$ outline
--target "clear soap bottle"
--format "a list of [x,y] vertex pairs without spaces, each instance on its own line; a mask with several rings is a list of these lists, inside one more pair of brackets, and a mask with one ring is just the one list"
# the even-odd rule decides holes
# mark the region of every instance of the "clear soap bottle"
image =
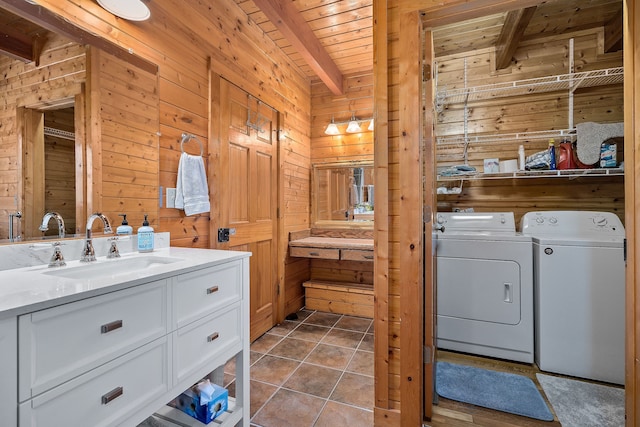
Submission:
[[144,214],[144,220],[142,226],[137,229],[137,238],[138,252],[149,252],[153,251],[154,247],[154,229],[150,226],[147,218],[147,214]]

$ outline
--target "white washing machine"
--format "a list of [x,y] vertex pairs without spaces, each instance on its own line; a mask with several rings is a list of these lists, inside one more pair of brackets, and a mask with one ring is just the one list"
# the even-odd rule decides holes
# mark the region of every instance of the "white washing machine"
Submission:
[[436,221],[444,230],[437,233],[436,250],[437,320],[437,347],[446,349],[528,363],[532,363],[534,355],[533,284],[532,249],[531,238],[517,234],[513,212],[483,213],[443,213],[437,213]]
[[529,212],[522,218],[522,233],[533,237],[534,259],[535,331],[536,363],[541,370],[618,384],[624,384],[625,312],[624,226],[615,214],[604,212],[568,211],[548,211],[544,212]]

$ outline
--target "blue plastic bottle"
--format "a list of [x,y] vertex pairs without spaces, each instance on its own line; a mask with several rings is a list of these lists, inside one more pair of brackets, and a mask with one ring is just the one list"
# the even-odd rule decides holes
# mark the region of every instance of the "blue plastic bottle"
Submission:
[[142,226],[138,228],[137,232],[137,236],[138,252],[149,252],[153,251],[154,247],[154,229],[150,226],[147,219],[147,215],[145,213],[144,220]]
[[549,148],[548,146],[550,160],[549,165],[549,169],[552,170],[556,170],[556,163],[554,139],[553,138],[549,140]]

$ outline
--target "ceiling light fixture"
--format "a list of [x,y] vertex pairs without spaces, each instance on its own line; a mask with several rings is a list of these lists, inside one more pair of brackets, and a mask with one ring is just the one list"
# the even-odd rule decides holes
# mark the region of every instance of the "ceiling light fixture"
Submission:
[[351,120],[348,124],[346,131],[348,133],[357,133],[362,131],[362,130],[358,122],[356,121],[354,112],[352,115]]
[[147,20],[150,16],[150,9],[140,0],[97,0],[97,3],[105,9],[116,16],[127,20],[136,21],[142,21]]
[[331,122],[327,127],[325,131],[325,134],[330,135],[338,135],[340,132],[337,126],[334,121],[334,119],[332,116]]

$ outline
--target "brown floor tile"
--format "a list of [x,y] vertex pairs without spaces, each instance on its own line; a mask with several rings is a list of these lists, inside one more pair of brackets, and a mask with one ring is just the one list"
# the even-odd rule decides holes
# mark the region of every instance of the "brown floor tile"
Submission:
[[227,374],[235,375],[236,371],[236,360],[234,356],[233,358],[229,359],[224,366],[224,373]]
[[269,333],[274,335],[285,336],[287,335],[299,325],[300,325],[300,321],[289,321],[285,320],[285,321],[275,326],[269,330]]
[[339,319],[340,319],[342,315],[330,313],[316,312],[306,318],[302,323],[317,325],[321,326],[330,327],[334,326]]
[[364,335],[364,334],[360,332],[340,330],[341,329],[332,329],[321,341],[322,343],[336,345],[344,347],[353,348],[357,348]]
[[355,331],[362,332],[366,332],[369,328],[372,322],[371,319],[357,317],[343,316],[335,325],[334,327],[337,328]]
[[280,389],[254,417],[252,422],[263,427],[311,427],[321,410],[325,401],[319,398],[307,395],[284,389]]
[[236,385],[235,378],[232,382],[225,386],[228,392],[228,396],[231,397],[235,398],[236,396]]
[[272,385],[256,381],[250,381],[250,417],[253,417],[255,414],[267,401],[275,392],[277,389],[277,387]]
[[281,385],[298,366],[299,362],[287,359],[266,355],[251,367],[251,379],[265,382],[276,385]]
[[286,388],[324,398],[328,397],[335,386],[342,373],[341,371],[309,364],[303,362],[282,386]]
[[363,350],[373,352],[374,350],[374,335],[370,333],[366,333],[364,337],[358,348],[359,350]]
[[284,338],[280,343],[270,350],[268,354],[271,355],[289,358],[302,361],[314,348],[317,344],[314,342],[292,338]]
[[256,352],[250,351],[250,366],[254,364],[256,362],[262,357],[264,356],[264,354]]
[[262,336],[252,343],[250,347],[251,351],[265,354],[279,342],[283,338],[280,336],[274,335],[267,333]]
[[298,318],[297,320],[300,321],[302,321],[315,312],[311,310],[301,309],[303,310],[299,310],[296,314]]
[[349,362],[354,353],[354,350],[337,346],[322,344],[318,344],[318,346],[310,353],[305,362],[311,363],[331,368],[344,370]]
[[329,401],[323,409],[319,418],[313,427],[336,427],[340,426],[357,427],[371,427],[375,424],[372,410],[366,410],[342,404],[335,402]]
[[292,332],[289,336],[290,338],[294,338],[306,340],[315,342],[319,342],[330,330],[329,328],[313,325],[302,324]]
[[358,350],[353,357],[346,370],[349,372],[352,372],[364,375],[374,376],[374,356],[372,352],[367,352]]
[[338,383],[336,388],[329,398],[331,400],[356,406],[367,409],[373,408],[374,400],[374,378],[353,373],[345,372],[343,376]]

